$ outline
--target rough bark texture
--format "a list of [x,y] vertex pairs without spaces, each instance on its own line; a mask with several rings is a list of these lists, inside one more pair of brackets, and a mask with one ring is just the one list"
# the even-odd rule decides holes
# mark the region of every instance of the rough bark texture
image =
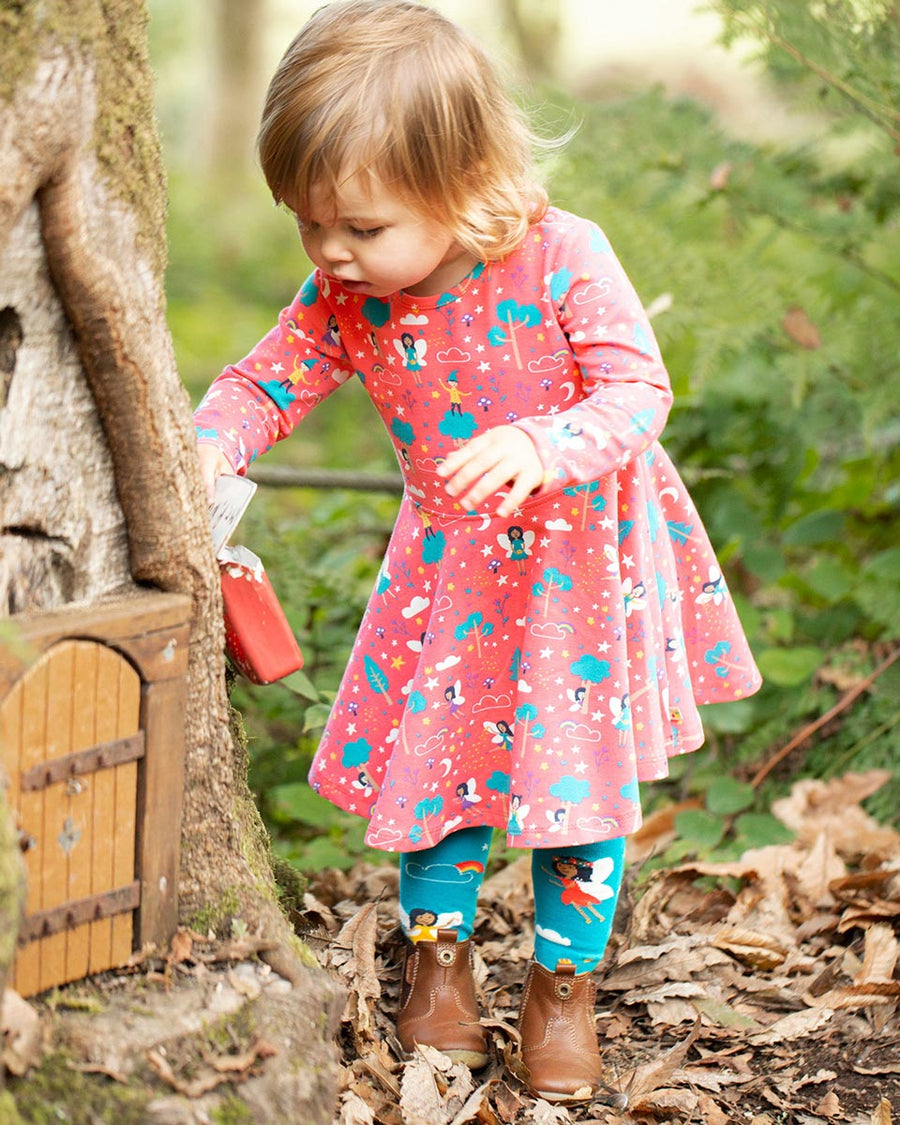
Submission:
[[146,56],[146,15],[142,0],[49,0],[39,5],[0,0],[0,464],[0,615],[119,595],[139,585],[190,595],[194,608],[186,717],[186,780],[181,893],[181,916],[222,927],[237,916],[284,942],[281,970],[291,977],[303,973],[290,930],[276,904],[265,835],[248,790],[243,751],[232,736],[225,686],[219,579],[211,547],[188,400],[179,380],[165,319],[163,289],[165,188],[154,121],[151,72]]

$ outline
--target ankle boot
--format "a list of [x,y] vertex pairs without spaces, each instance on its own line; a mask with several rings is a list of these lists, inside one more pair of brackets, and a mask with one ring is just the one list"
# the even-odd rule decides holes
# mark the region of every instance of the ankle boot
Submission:
[[601,1062],[594,1021],[595,984],[590,974],[575,976],[575,965],[559,962],[554,973],[532,960],[525,981],[519,1024],[522,1058],[528,1073],[528,1084],[533,1094],[549,1102],[587,1101],[603,1086]]
[[457,942],[455,929],[439,929],[437,941],[422,940],[407,946],[403,971],[400,1008],[397,1020],[397,1033],[403,1051],[411,1052],[417,1043],[434,1047],[456,1062],[462,1062],[474,1070],[483,1067],[488,1061],[486,1034],[479,1023],[479,1014],[472,970],[470,941]]

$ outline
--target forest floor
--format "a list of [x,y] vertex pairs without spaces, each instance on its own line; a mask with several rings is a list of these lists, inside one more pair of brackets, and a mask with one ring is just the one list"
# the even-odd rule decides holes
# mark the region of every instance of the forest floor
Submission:
[[[664,1122],[761,1125],[887,1125],[900,1120],[900,977],[900,834],[871,821],[859,804],[886,776],[872,772],[827,782],[801,781],[773,811],[796,833],[793,843],[761,848],[730,864],[690,863],[640,878],[642,855],[634,855],[608,958],[598,973],[597,1022],[609,1090],[591,1102],[564,1108],[533,1099],[519,1078],[515,1018],[532,942],[529,861],[519,858],[486,880],[476,923],[476,974],[495,1051],[487,1069],[475,1075],[428,1048],[402,1060],[391,1026],[399,989],[396,867],[360,865],[348,872],[326,871],[313,881],[294,920],[326,973],[344,989],[347,1004],[334,1010],[340,1055],[334,1125],[634,1125]],[[290,1063],[283,996],[291,987],[259,961],[253,937],[219,944],[182,931],[166,957],[137,959],[130,974],[109,975],[92,986],[105,999],[91,1012],[84,984],[73,986],[80,1003],[65,1002],[66,990],[31,1006],[39,1031],[7,1036],[7,1061],[13,1047],[33,1063],[52,1040],[67,1043],[70,1077],[143,1091],[140,1111],[81,1117],[58,1100],[54,1116],[22,1115],[24,1121],[151,1122],[194,1125],[272,1121],[273,1125],[310,1125],[284,1106],[298,1103],[295,1088],[259,1094],[260,1083]],[[265,1027],[229,1028],[226,1041],[151,1047],[132,1016],[124,1022],[108,1002],[114,993],[140,994],[142,1011],[172,1023],[170,1006],[182,995],[197,1015],[194,988],[220,1013],[229,1007],[227,997],[271,996],[276,1006]],[[665,844],[672,819],[658,818],[640,836],[645,855]],[[129,1036],[144,1064],[131,1070],[126,1062]],[[16,1099],[29,1083],[28,1074],[12,1084]]]

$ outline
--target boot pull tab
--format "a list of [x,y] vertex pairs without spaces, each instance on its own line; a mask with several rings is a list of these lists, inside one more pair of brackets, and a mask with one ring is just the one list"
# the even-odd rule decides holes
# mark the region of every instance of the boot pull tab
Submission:
[[435,954],[437,963],[443,967],[450,967],[455,963],[457,955],[457,931],[453,929],[442,929],[437,930],[437,946]]
[[561,1000],[566,1000],[571,997],[574,989],[575,966],[570,962],[558,962],[556,968],[554,975],[554,987],[556,996]]

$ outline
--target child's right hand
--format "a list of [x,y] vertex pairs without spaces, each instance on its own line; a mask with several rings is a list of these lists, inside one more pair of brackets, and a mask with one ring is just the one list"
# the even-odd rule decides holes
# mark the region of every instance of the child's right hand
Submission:
[[216,481],[221,474],[233,474],[233,469],[229,461],[217,446],[205,442],[197,444],[198,458],[203,480],[210,502],[214,501]]

